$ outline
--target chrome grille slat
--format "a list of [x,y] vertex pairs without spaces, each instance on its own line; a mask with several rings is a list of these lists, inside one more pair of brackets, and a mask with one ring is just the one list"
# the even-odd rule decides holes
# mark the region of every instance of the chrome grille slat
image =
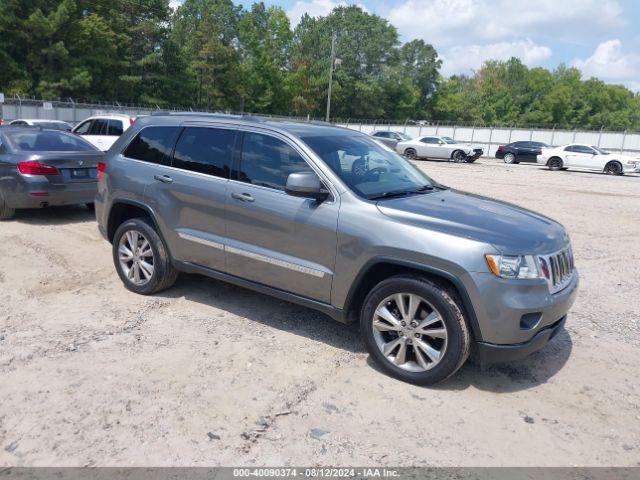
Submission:
[[568,246],[559,251],[548,255],[539,256],[545,260],[550,270],[550,277],[548,280],[549,286],[552,293],[556,293],[563,289],[569,284],[573,277],[574,273],[574,261],[572,251],[570,246]]

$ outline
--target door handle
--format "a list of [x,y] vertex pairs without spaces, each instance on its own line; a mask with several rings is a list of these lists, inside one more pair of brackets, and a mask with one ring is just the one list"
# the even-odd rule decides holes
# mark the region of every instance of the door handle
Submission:
[[231,195],[233,199],[234,199],[246,202],[252,202],[255,200],[250,194],[246,193],[232,193]]
[[166,175],[154,175],[154,179],[163,183],[167,183],[168,184],[173,182],[173,180],[170,176]]

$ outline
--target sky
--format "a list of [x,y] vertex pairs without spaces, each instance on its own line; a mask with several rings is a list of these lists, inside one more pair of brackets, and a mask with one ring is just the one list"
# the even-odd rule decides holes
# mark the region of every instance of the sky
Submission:
[[[278,2],[267,0],[264,4],[281,6],[287,13],[294,26],[305,12],[313,16],[326,15],[337,5],[357,4],[368,12],[380,15],[396,27],[403,42],[419,38],[435,46],[443,62],[441,73],[446,76],[477,70],[485,60],[518,57],[528,66],[541,66],[552,69],[562,63],[579,68],[585,78],[596,77],[610,83],[621,83],[635,91],[640,91],[640,0],[366,0],[285,0]],[[250,7],[252,0],[241,0],[241,4]],[[172,5],[180,4],[183,0],[171,0]]]

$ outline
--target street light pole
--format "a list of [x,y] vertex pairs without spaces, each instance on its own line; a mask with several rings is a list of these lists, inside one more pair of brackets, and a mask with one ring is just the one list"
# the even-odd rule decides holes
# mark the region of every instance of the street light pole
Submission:
[[332,89],[333,73],[335,65],[335,50],[336,34],[334,31],[332,35],[331,52],[331,58],[329,74],[328,94],[327,101],[326,118],[326,122],[330,122],[330,115],[331,101]]

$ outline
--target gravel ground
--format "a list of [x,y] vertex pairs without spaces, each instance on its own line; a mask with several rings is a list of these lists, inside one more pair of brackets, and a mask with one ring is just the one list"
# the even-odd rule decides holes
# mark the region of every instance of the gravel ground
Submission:
[[565,330],[540,352],[524,360],[482,371],[468,363],[455,377],[434,388],[419,388],[388,378],[374,367],[363,349],[357,331],[304,308],[198,276],[182,276],[174,288],[155,297],[141,297],[124,290],[113,268],[109,246],[99,235],[91,213],[79,207],[20,212],[16,220],[0,223],[0,465],[46,466],[283,465],[354,465],[569,466],[640,465],[640,273],[640,177],[615,178],[593,173],[551,172],[533,165],[508,166],[484,158],[473,165],[418,162],[431,176],[450,186],[517,203],[560,220],[570,232],[583,283]]

